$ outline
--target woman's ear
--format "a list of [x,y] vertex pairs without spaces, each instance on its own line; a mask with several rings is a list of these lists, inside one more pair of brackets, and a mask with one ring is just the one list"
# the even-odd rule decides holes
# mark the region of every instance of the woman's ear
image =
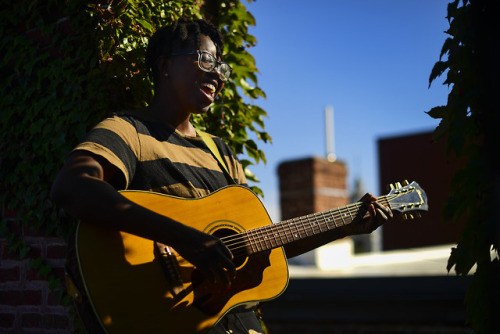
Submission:
[[160,56],[157,61],[157,69],[159,76],[159,80],[161,80],[166,77],[168,77],[168,70],[170,63],[170,59]]

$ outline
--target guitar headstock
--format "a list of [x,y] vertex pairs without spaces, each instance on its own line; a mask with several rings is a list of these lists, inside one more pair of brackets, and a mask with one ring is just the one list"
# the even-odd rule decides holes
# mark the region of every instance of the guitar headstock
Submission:
[[394,211],[402,214],[403,219],[412,219],[416,217],[420,217],[420,212],[424,211],[428,211],[427,197],[425,191],[414,181],[410,183],[406,179],[403,183],[397,182],[394,184],[390,184],[390,192],[387,196],[387,199],[390,204],[392,211]]

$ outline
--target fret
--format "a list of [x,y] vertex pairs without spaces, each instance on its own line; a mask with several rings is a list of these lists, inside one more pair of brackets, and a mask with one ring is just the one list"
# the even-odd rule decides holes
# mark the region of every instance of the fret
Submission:
[[[335,218],[331,213],[331,210],[327,210],[329,211],[324,211],[324,212],[323,216],[327,217],[325,219],[328,223],[327,225],[329,230],[337,227],[336,223]],[[327,216],[325,216],[325,213],[329,215]],[[333,226],[332,227],[331,222],[333,222]]]
[[265,231],[265,236],[266,244],[268,244],[267,249],[272,249],[274,248],[272,236],[272,229],[271,231],[272,226],[266,226]]
[[263,238],[266,248],[266,250],[272,248],[272,244],[271,240],[272,240],[269,233],[269,226],[265,226],[261,227],[261,229]]
[[293,233],[292,231],[292,235],[295,241],[295,239],[300,239],[301,237],[300,231],[298,227],[297,226],[296,220],[294,219],[293,218],[293,223],[295,227],[296,233],[297,234],[293,234]]
[[272,244],[270,242],[269,235],[266,229],[262,229],[262,233],[264,242],[266,249],[266,250],[271,249],[272,249]]
[[286,234],[285,224],[282,224],[282,229],[284,233],[284,235],[286,239],[286,243],[289,243],[290,242],[287,232]]
[[272,244],[268,229],[269,228],[265,228],[264,230],[263,228],[263,233],[264,241],[266,248],[266,250],[271,249],[272,249]]
[[251,240],[250,241],[252,232],[248,231],[245,232],[245,233],[247,237],[247,244],[249,244],[251,249],[252,254],[253,253],[257,253],[256,252],[254,248],[254,244]]
[[273,225],[269,227],[272,233],[272,238],[274,241],[274,246],[272,247],[277,247],[282,245],[283,243],[281,234],[279,231],[279,225],[282,223],[278,223],[274,224],[271,224]]
[[[255,234],[256,230],[252,230],[250,233],[253,238],[252,246],[253,245],[255,245],[257,251],[253,251],[256,252],[254,253],[262,251],[262,249],[259,249],[259,246],[257,242],[256,243],[256,238]],[[253,249],[253,246],[252,247]]]
[[288,242],[288,237],[286,233],[284,233],[284,227],[285,223],[281,222],[277,227],[277,230],[279,234],[280,238],[281,245],[287,244]]
[[339,210],[340,217],[342,220],[343,226],[346,225],[345,221],[342,215],[342,211],[341,213],[340,208],[337,208],[338,212]]
[[261,251],[264,251],[265,249],[266,248],[262,246],[262,241],[263,243],[262,237],[260,231],[261,229],[259,228],[255,230],[258,232],[258,240],[261,247]]
[[305,216],[309,225],[310,229],[311,229],[311,233],[312,235],[316,234],[315,229],[315,227],[309,218],[309,216]]
[[299,218],[299,220],[302,226],[302,228],[305,233],[305,237],[308,237],[309,236],[307,230],[307,229],[302,218]]
[[321,226],[320,222],[317,220],[315,215],[309,215],[309,218],[313,218],[313,224],[318,227],[319,231],[319,232],[316,233],[321,233],[323,232]]
[[337,221],[336,222],[335,217],[332,210],[329,210],[328,212],[332,218],[333,222],[334,222],[335,228],[338,228]]
[[326,218],[324,212],[325,211],[320,212],[321,215],[323,220],[325,223],[328,230],[330,230],[330,227],[328,221],[330,220]]
[[283,244],[281,243],[279,243],[277,237],[278,235],[279,237],[279,233],[277,233],[277,229],[276,224],[272,224],[273,234],[275,242],[275,247],[277,247]]
[[351,212],[349,207],[351,206],[350,205],[346,206],[346,207],[350,217],[352,223],[354,220],[354,219]]
[[310,227],[311,227],[311,231],[313,235],[316,234],[315,229],[314,231],[314,227],[309,218],[309,215],[306,216],[306,217]]

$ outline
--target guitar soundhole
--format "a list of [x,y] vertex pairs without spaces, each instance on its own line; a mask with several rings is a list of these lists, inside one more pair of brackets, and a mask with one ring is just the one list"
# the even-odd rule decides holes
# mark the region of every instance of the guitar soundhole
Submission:
[[237,237],[238,231],[234,230],[230,228],[221,228],[216,230],[213,234],[222,240],[232,252],[234,257],[233,262],[237,268],[238,268],[244,265],[247,259],[247,246],[244,240]]

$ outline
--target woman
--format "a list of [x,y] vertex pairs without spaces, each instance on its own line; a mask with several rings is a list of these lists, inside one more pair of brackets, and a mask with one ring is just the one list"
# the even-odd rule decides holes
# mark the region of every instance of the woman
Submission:
[[[130,233],[170,246],[198,269],[211,281],[230,285],[236,274],[231,253],[219,239],[128,201],[117,190],[130,189],[154,191],[187,198],[204,196],[231,183],[246,185],[246,181],[242,168],[234,154],[220,138],[213,138],[228,167],[230,178],[224,172],[190,122],[191,114],[206,113],[231,74],[231,67],[222,61],[223,42],[219,30],[202,20],[189,21],[181,19],[171,25],[158,30],[151,39],[147,49],[146,63],[152,75],[155,86],[155,97],[147,110],[132,114],[111,116],[95,127],[83,142],[74,149],[54,182],[51,194],[56,203],[79,219]],[[319,239],[305,240],[300,244],[285,250],[288,256],[294,256],[336,239],[350,234],[370,232],[393,215],[390,210],[376,202],[374,196],[366,195],[363,200],[373,203],[368,207],[373,218],[342,229],[337,229]],[[252,309],[240,308],[229,312],[209,333],[263,333]],[[86,326],[93,334],[99,326],[84,302],[81,308]],[[74,269],[71,274],[76,282],[78,274]]]

